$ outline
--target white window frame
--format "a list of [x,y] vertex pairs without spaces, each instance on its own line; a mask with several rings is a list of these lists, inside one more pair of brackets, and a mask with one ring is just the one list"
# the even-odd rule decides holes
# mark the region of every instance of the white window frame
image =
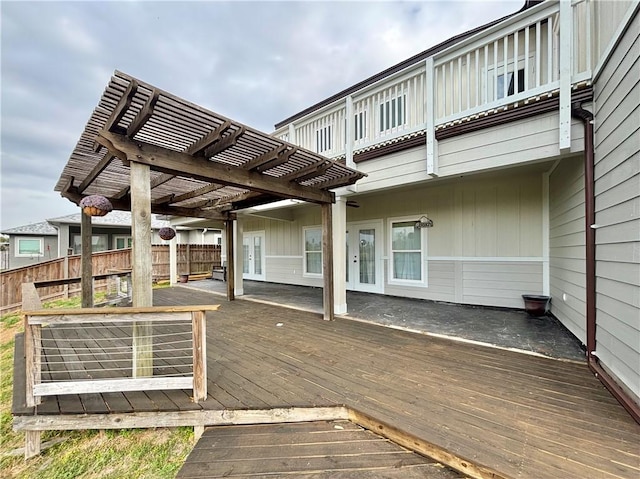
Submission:
[[333,146],[333,127],[332,123],[327,123],[322,125],[317,128],[315,133],[316,145],[316,153],[324,153],[332,150]]
[[[311,226],[303,227],[302,232],[303,270],[303,277],[319,278],[323,278],[323,267],[322,234],[322,226]],[[311,272],[307,271],[307,253],[318,254],[318,252],[314,251],[308,252],[306,248],[306,235],[307,231],[319,231],[321,240],[320,241],[320,250],[319,252],[320,256],[321,272],[319,273]]]
[[[44,257],[44,237],[37,237],[23,236],[21,237],[16,237],[15,248],[15,257],[30,257],[28,258],[37,257]],[[21,240],[35,241],[39,241],[39,253],[20,253],[20,244]]]
[[[492,64],[482,68],[482,76],[481,95],[486,103],[492,103],[524,92],[536,88],[529,80],[528,89],[526,75],[535,78],[535,57],[532,51],[528,56],[522,55],[518,55],[517,65],[514,66],[514,62],[511,58],[507,63],[507,74],[515,72],[514,77],[514,93],[500,97],[497,94],[498,89],[497,84],[494,84],[494,73],[496,69],[496,65]],[[498,75],[498,85],[501,81],[504,86],[504,62],[499,60],[497,67]],[[517,74],[521,70],[524,72],[523,91],[516,91],[517,85]],[[529,68],[525,70],[525,61],[529,61]]]
[[122,248],[118,248],[118,247],[117,243],[119,239],[124,239],[126,245],[128,239],[130,243],[131,241],[132,243],[132,236],[126,235],[118,235],[113,237],[113,248],[114,250],[121,249],[126,249],[131,247],[129,246],[125,246]]
[[401,279],[395,278],[394,265],[393,234],[393,225],[396,223],[411,222],[416,223],[421,216],[428,216],[425,214],[415,214],[417,215],[389,218],[387,226],[388,230],[388,283],[391,284],[418,287],[428,287],[427,248],[427,239],[426,228],[419,229],[420,235],[420,253],[421,279],[417,280]]
[[361,142],[367,139],[368,135],[368,124],[369,118],[368,108],[365,107],[358,111],[354,113],[354,128],[353,132],[354,138],[352,139],[356,142]]
[[[109,234],[92,234],[92,253],[104,251],[109,251],[109,244],[108,242],[109,238]],[[93,238],[100,237],[104,238],[104,242],[106,246],[106,250],[94,251],[93,248]],[[73,243],[72,247],[75,253],[76,249],[76,239],[79,239],[77,245],[80,250],[74,254],[79,254],[81,251],[81,234],[74,234],[72,237]]]
[[379,103],[379,122],[378,129],[379,133],[384,133],[403,127],[407,124],[407,92],[403,92],[388,98]]

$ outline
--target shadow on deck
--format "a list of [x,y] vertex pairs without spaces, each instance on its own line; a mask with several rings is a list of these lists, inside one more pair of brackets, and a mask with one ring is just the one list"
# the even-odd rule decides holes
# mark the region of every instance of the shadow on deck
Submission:
[[636,478],[640,467],[640,428],[582,363],[555,360],[412,333],[344,319],[325,323],[318,314],[249,301],[226,302],[203,292],[185,288],[169,288],[153,292],[155,305],[179,305],[221,303],[220,311],[207,314],[208,399],[200,404],[190,402],[190,391],[157,391],[72,395],[46,397],[37,408],[25,408],[21,365],[20,341],[16,341],[16,363],[14,393],[14,425],[18,430],[81,429],[222,425],[348,419],[385,436],[399,437],[428,455],[476,477],[531,477],[542,478],[577,477]]

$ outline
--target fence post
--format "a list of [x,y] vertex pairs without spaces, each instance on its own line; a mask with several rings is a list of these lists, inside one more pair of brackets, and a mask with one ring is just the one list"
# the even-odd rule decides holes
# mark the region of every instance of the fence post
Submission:
[[41,379],[41,325],[29,325],[29,315],[25,315],[25,331],[24,335],[25,347],[25,363],[26,385],[26,406],[33,407],[41,403],[41,398],[34,396],[34,386],[40,383]]
[[191,312],[192,320],[193,361],[193,402],[205,401],[207,397],[207,374],[206,351],[206,316],[203,310]]

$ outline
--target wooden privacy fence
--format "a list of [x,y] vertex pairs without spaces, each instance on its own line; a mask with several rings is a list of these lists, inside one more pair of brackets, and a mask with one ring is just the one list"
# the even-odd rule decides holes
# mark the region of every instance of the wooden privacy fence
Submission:
[[[20,309],[22,302],[21,284],[26,283],[51,281],[81,276],[81,255],[73,255],[28,266],[0,272],[0,310],[2,314]],[[180,244],[178,248],[178,274],[210,271],[215,266],[221,266],[221,245],[192,245]],[[96,253],[92,255],[93,276],[107,275],[115,270],[131,270],[131,249],[121,249]],[[169,245],[152,245],[152,274],[155,281],[169,279]],[[80,293],[79,285],[56,285],[39,288],[40,299],[49,300],[62,298]],[[102,291],[107,289],[107,281],[102,279],[94,282],[94,291]]]
[[[38,405],[42,396],[55,395],[177,389],[193,389],[193,399],[196,403],[207,398],[206,359],[206,311],[217,311],[218,305],[174,307],[57,309],[30,311],[25,313],[26,400],[28,406]],[[136,375],[136,361],[145,361],[150,357],[152,362],[149,373],[144,376]],[[143,331],[144,336],[139,336],[138,331]]]

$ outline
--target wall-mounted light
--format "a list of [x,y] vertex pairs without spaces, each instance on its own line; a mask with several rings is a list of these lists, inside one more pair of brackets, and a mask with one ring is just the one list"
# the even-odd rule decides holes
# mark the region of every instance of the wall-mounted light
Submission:
[[423,215],[415,224],[415,228],[417,229],[433,227],[434,225],[433,221],[426,216]]

